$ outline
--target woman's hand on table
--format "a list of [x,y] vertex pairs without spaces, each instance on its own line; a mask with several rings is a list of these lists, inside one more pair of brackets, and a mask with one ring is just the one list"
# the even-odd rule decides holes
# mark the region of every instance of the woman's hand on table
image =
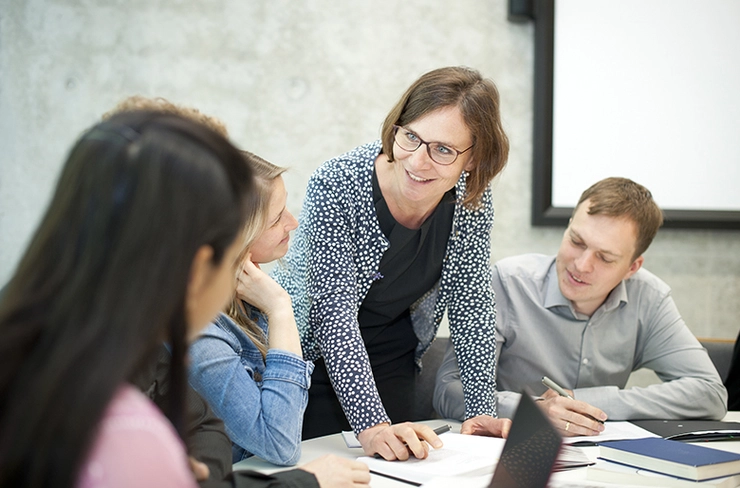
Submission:
[[300,467],[300,468],[315,475],[321,488],[369,487],[370,479],[369,469],[367,465],[358,461],[343,458],[333,455],[325,455],[315,460]]
[[511,419],[497,418],[487,415],[480,415],[467,420],[461,425],[460,433],[465,434],[487,436],[507,438],[511,425]]
[[406,422],[400,424],[390,425],[386,423],[377,425],[369,428],[360,433],[358,437],[366,455],[371,456],[377,454],[390,461],[395,460],[406,460],[413,456],[420,459],[427,458],[429,451],[429,444],[436,449],[442,448],[443,444],[432,428],[426,425]]

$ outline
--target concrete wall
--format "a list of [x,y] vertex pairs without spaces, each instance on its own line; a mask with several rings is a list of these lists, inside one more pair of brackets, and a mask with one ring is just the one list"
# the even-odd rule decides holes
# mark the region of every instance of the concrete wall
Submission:
[[[427,70],[446,65],[469,65],[495,80],[501,92],[503,117],[513,146],[506,171],[493,185],[496,211],[492,250],[494,259],[524,252],[556,252],[563,229],[530,227],[532,129],[533,25],[508,23],[505,0],[405,1],[269,0],[7,0],[0,6],[0,283],[8,279],[46,205],[65,154],[78,134],[123,97],[133,94],[164,97],[174,102],[194,106],[225,121],[236,144],[292,169],[286,178],[290,193],[289,208],[298,214],[308,176],[322,161],[377,137],[385,114],[409,84]],[[646,255],[646,267],[667,281],[688,324],[697,336],[734,338],[740,326],[740,232],[671,230],[663,229]]]

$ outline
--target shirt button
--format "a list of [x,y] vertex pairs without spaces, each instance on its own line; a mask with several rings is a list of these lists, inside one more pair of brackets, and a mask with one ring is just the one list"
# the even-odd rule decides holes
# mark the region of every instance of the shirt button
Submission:
[[589,361],[589,359],[588,358],[584,358],[582,361],[583,366],[584,365],[588,365]]

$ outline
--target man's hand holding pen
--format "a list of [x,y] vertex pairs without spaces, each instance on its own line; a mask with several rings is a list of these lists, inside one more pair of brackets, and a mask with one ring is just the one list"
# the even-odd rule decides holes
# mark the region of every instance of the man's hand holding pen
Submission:
[[546,377],[542,381],[549,389],[540,397],[538,404],[548,416],[555,427],[560,430],[561,435],[569,437],[576,436],[590,436],[597,435],[605,429],[603,424],[607,417],[605,412],[585,402],[575,399],[572,391],[563,389]]

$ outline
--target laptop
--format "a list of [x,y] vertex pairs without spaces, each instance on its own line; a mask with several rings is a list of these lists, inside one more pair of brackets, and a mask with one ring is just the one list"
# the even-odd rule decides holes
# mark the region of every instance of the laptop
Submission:
[[553,471],[561,448],[562,438],[532,399],[529,394],[523,393],[513,419],[510,431],[488,488],[545,488]]

